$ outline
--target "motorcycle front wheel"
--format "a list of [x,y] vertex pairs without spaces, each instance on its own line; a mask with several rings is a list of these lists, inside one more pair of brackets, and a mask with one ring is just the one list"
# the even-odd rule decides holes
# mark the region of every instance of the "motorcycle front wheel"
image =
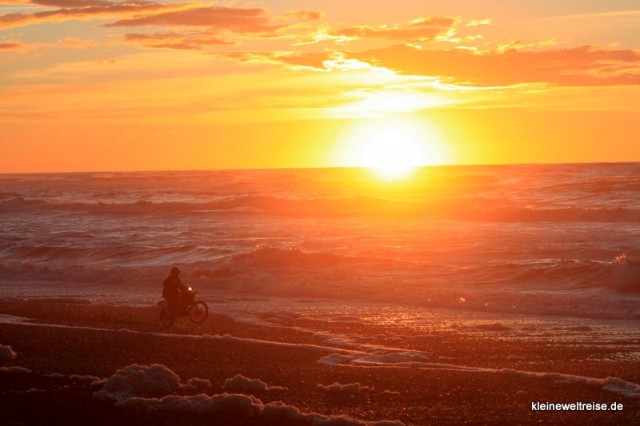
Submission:
[[189,311],[189,317],[192,322],[197,323],[201,323],[205,321],[208,316],[208,306],[203,301],[199,301],[190,306]]

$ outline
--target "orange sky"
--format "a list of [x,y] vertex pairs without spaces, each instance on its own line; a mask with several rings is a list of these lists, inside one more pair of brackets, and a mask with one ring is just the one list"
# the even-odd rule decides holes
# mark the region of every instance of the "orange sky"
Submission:
[[202,1],[0,0],[0,172],[296,167],[366,165],[368,140],[379,136],[398,149],[419,144],[422,164],[618,161],[640,161],[640,113],[640,7],[635,0],[600,1],[586,0],[549,1],[468,0],[375,2],[358,0]]

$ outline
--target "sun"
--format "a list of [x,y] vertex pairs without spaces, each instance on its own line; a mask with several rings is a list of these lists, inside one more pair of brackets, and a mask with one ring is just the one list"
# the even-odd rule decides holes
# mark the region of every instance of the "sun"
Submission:
[[341,140],[338,152],[338,162],[343,165],[369,168],[381,180],[398,180],[405,179],[412,175],[416,168],[422,166],[446,163],[442,142],[438,133],[432,126],[418,120],[381,119],[383,120],[359,122],[350,129]]
[[421,165],[420,158],[424,157],[421,147],[414,138],[400,137],[387,134],[372,135],[372,137],[362,148],[362,157],[363,165],[373,171],[377,176],[386,180],[395,180],[405,178],[412,174],[415,168]]

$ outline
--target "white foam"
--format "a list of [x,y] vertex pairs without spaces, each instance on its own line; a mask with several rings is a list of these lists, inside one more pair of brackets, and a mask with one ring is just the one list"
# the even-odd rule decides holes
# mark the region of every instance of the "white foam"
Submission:
[[205,390],[211,387],[211,382],[207,379],[195,378],[191,378],[183,385],[181,385],[181,389],[188,390]]
[[0,372],[9,373],[10,373],[31,374],[32,372],[33,371],[27,368],[15,366],[10,366],[12,367],[0,367]]
[[121,401],[136,395],[141,396],[159,396],[174,392],[180,388],[181,382],[179,376],[163,365],[159,364],[154,364],[147,366],[133,364],[117,371],[109,378],[105,382],[102,389],[94,393],[94,397],[102,400],[113,401]]
[[[344,416],[327,416],[316,413],[306,413],[294,406],[277,401],[264,404],[261,400],[249,395],[234,393],[228,393],[209,395],[203,393],[196,395],[178,395],[174,392],[186,388],[181,383],[178,375],[163,365],[155,364],[148,366],[134,364],[119,370],[105,382],[102,390],[94,393],[95,398],[113,402],[118,406],[139,408],[151,411],[189,412],[233,417],[238,420],[247,419],[262,419],[270,422],[301,423],[314,425],[337,426],[403,426],[402,422],[396,421],[364,422]],[[263,389],[264,382],[254,380],[238,375],[225,383],[241,382],[244,384],[259,385]]]
[[17,357],[17,353],[13,350],[11,346],[5,345],[1,345],[0,343],[0,360],[12,360],[16,358]]
[[[640,385],[615,377],[599,378],[551,372],[536,372],[510,369],[506,368],[498,369],[451,364],[415,361],[404,361],[400,358],[396,358],[394,354],[389,358],[374,355],[364,356],[357,354],[346,355],[342,354],[332,354],[322,358],[317,362],[328,365],[394,367],[399,368],[415,368],[437,370],[444,370],[475,373],[484,373],[503,374],[528,378],[541,378],[552,379],[563,383],[580,384],[600,387],[604,390],[612,392],[628,397],[636,399],[640,398]],[[390,358],[393,362],[388,362]]]
[[226,379],[224,383],[223,389],[230,391],[242,392],[261,391],[278,391],[287,390],[287,387],[275,386],[271,386],[259,379],[252,379],[237,373],[234,377]]
[[317,361],[322,364],[331,366],[342,365],[346,364],[350,362],[355,358],[353,354],[332,353],[332,354],[322,357]]
[[552,379],[559,383],[576,384],[582,384],[592,386],[600,387],[605,390],[612,392],[631,398],[640,399],[640,385],[617,378],[613,377],[601,378],[597,378],[559,373],[549,372],[537,372],[523,371],[508,369],[500,369],[495,372],[523,377],[531,377]]
[[366,393],[373,392],[375,389],[371,386],[363,386],[359,383],[341,384],[337,382],[332,383],[334,384],[328,385],[318,384],[317,387],[326,391],[326,392],[338,394],[343,394],[358,395],[362,393]]
[[328,416],[312,412],[305,412],[294,406],[286,404],[280,401],[276,401],[265,404],[259,399],[249,395],[224,393],[211,395],[202,394],[185,396],[177,395],[167,395],[161,398],[130,397],[115,404],[119,406],[141,408],[149,411],[190,412],[201,414],[213,414],[217,416],[228,416],[237,420],[248,419],[261,419],[275,424],[280,423],[310,424],[314,426],[404,426],[401,421],[387,421],[365,422],[345,416]]
[[21,323],[27,321],[31,320],[28,318],[17,316],[6,314],[0,314],[0,323]]

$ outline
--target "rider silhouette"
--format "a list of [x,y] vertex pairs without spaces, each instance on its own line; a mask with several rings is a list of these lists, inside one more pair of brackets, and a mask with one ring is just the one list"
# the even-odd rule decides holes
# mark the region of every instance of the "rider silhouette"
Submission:
[[169,276],[163,281],[163,292],[162,294],[163,298],[167,300],[169,306],[168,307],[171,312],[178,312],[181,304],[183,294],[187,291],[186,287],[182,282],[180,275],[181,272],[179,268],[175,266],[171,268]]

